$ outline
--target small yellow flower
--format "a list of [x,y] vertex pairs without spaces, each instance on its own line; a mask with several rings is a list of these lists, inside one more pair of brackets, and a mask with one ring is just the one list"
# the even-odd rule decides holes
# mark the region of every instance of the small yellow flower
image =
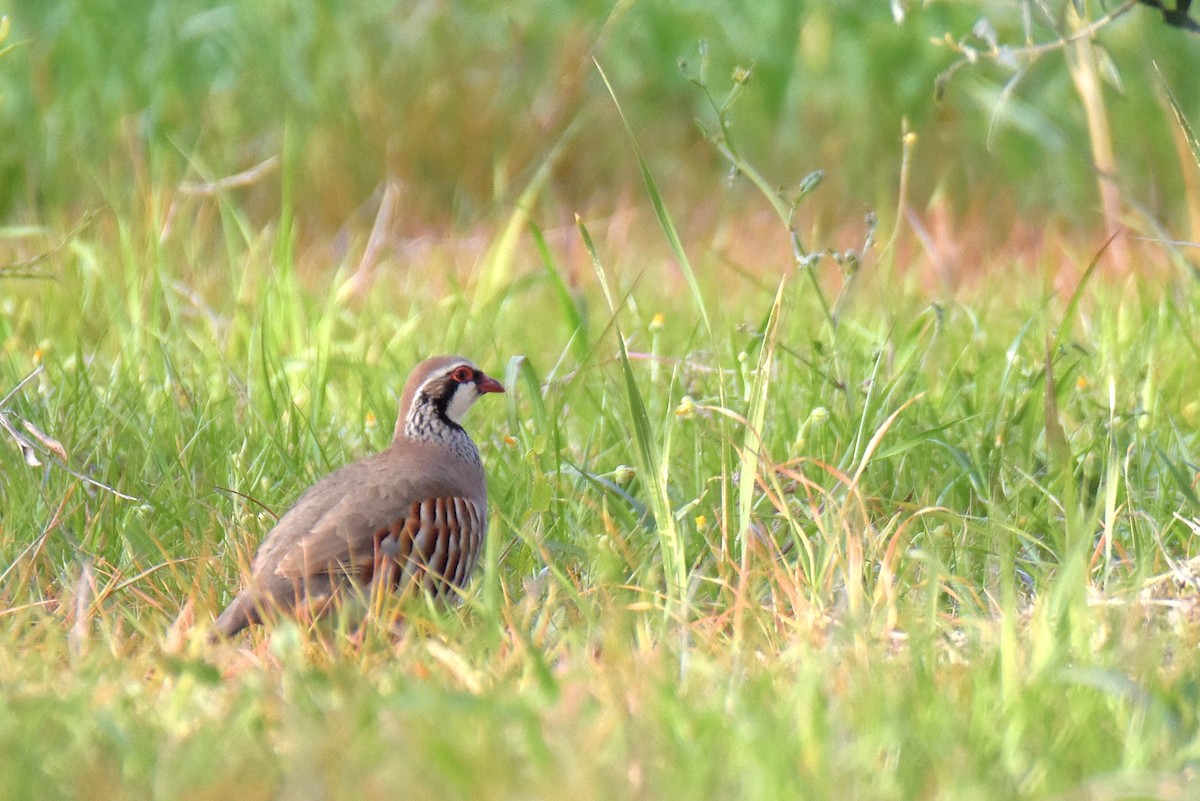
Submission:
[[696,414],[697,408],[693,399],[689,396],[684,396],[676,408],[675,415],[683,419],[692,419]]
[[659,333],[665,328],[665,318],[663,313],[659,312],[654,315],[649,325],[649,331],[652,333]]
[[1088,389],[1090,385],[1090,383],[1086,376],[1080,375],[1076,382],[1076,389],[1079,391],[1084,391]]
[[503,439],[504,444],[509,447],[514,449],[517,445],[517,441],[516,438],[510,435],[506,435]]
[[372,429],[376,426],[377,422],[376,417],[372,411],[367,411],[366,413],[364,422],[367,429]]
[[698,530],[703,529],[707,527],[707,519],[704,514],[700,514],[695,517],[695,525]]

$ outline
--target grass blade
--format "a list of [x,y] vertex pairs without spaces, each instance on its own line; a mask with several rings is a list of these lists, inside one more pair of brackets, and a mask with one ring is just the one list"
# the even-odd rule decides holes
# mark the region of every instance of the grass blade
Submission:
[[781,279],[764,330],[753,382],[750,391],[750,405],[745,428],[739,468],[738,505],[738,537],[739,557],[744,569],[747,548],[746,541],[750,527],[755,485],[764,446],[762,435],[771,383],[771,375],[783,295],[787,277]]
[[647,409],[632,368],[625,344],[625,339],[617,319],[618,311],[607,276],[586,226],[577,217],[577,225],[609,306],[618,344],[618,354],[634,437],[635,450],[639,471],[649,490],[651,511],[654,518],[666,585],[666,602],[664,610],[667,617],[684,615],[687,604],[687,569],[686,548],[672,511],[665,472],[667,449],[664,444],[661,456]]
[[579,361],[585,361],[589,354],[589,349],[586,337],[587,330],[586,307],[574,297],[561,275],[556,262],[547,245],[542,230],[531,220],[529,226],[532,238],[548,278],[560,303],[567,326],[570,331],[570,345]]
[[598,61],[593,61],[612,99],[630,140],[638,165],[641,176],[645,185],[656,216],[689,287],[695,304],[704,324],[706,332],[710,339],[714,336],[702,293],[689,260],[685,253],[677,231],[666,209],[664,202],[614,90],[606,74]]

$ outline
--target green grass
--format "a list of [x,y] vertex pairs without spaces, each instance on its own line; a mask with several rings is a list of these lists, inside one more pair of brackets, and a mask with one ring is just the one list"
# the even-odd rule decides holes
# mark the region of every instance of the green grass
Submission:
[[[785,26],[769,14],[722,5],[517,3],[508,13],[453,4],[395,28],[393,4],[158,5],[127,27],[115,7],[67,0],[54,7],[18,2],[0,79],[0,117],[39,121],[0,142],[11,219],[0,231],[0,592],[0,799],[36,798],[1121,799],[1195,799],[1200,781],[1200,651],[1196,359],[1200,290],[1185,266],[1137,249],[1127,276],[1096,265],[1102,235],[1075,219],[1087,247],[1060,243],[1053,215],[1023,218],[1048,244],[1023,263],[995,254],[938,290],[911,227],[863,221],[864,197],[895,209],[901,114],[891,83],[928,88],[945,62],[909,46],[934,29],[967,30],[981,6],[923,6],[900,34],[885,9],[816,2],[791,22],[801,31],[805,69],[839,83],[811,86],[786,69]],[[467,418],[488,470],[492,529],[483,563],[462,606],[408,603],[403,628],[280,625],[212,646],[207,624],[236,590],[244,563],[278,515],[316,478],[389,442],[400,387],[411,365],[432,352],[463,352],[506,383],[508,394],[485,398]],[[1003,139],[987,167],[983,116],[966,122],[961,152],[921,132],[910,170],[910,205],[933,191],[969,222],[934,243],[991,243],[976,200],[954,205],[954,170],[977,170],[964,185],[992,200],[1052,184],[1072,211],[1095,177],[1064,157],[1045,169],[1046,137],[1032,150]],[[1115,136],[1139,135],[1147,164],[1179,164],[1164,127],[1188,119],[1190,85],[1179,86],[1171,103],[1132,92],[1110,108]],[[501,135],[542,98],[535,78],[566,63],[582,71],[534,145]],[[731,115],[720,80],[731,47],[752,59],[765,29],[778,35]],[[1026,129],[1045,132],[1046,109],[1064,109],[1065,75],[1030,76]],[[1117,28],[1105,32],[1123,63],[1183,34],[1154,28],[1143,42]],[[673,63],[703,35],[715,60],[698,89]],[[200,187],[270,156],[277,158],[250,187]],[[989,79],[983,69],[955,77],[947,117]],[[375,229],[373,190],[393,185],[401,212]],[[785,188],[821,167],[832,204]],[[1145,218],[1181,219],[1184,194],[1164,181],[1163,207]],[[750,179],[728,189],[721,176],[731,162]],[[499,67],[520,41],[527,61]],[[1129,190],[1144,165],[1125,158]],[[382,84],[409,100],[379,103]]]
[[[1075,300],[1030,287],[930,306],[914,280],[871,264],[833,328],[807,280],[758,287],[707,256],[695,264],[699,290],[619,249],[590,243],[601,270],[564,293],[566,242],[541,248],[544,265],[474,312],[475,277],[384,265],[362,301],[332,300],[340,276],[301,276],[288,236],[223,224],[201,214],[161,235],[161,220],[100,215],[59,248],[64,232],[10,231],[13,253],[48,252],[31,279],[4,278],[2,387],[38,371],[3,407],[17,432],[26,420],[64,445],[71,474],[42,446],[36,469],[4,438],[0,554],[3,795],[51,797],[386,797],[402,788],[415,797],[788,798],[915,798],[1188,797],[1198,755],[1198,646],[1192,590],[1167,575],[1194,555],[1196,403],[1189,389],[1197,349],[1188,325],[1200,302],[1195,286],[1090,280]],[[415,606],[398,638],[372,625],[357,648],[339,630],[258,632],[237,648],[204,645],[205,623],[236,588],[238,564],[279,512],[317,475],[386,443],[403,374],[425,352],[464,351],[510,383],[502,402],[481,403],[469,421],[487,462],[493,506],[492,548],[468,603],[452,611]],[[701,296],[712,316],[707,332],[696,310]],[[1047,352],[1053,364],[1054,393],[1046,394]],[[602,278],[617,315],[604,312]]]

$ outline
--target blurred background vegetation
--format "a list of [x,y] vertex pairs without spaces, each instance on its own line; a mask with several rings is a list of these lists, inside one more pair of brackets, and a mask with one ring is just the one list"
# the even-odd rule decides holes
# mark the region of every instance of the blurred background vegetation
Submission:
[[[220,179],[279,157],[281,165],[240,191],[237,204],[259,225],[293,209],[308,235],[325,240],[352,222],[369,225],[388,181],[398,183],[397,235],[485,223],[509,212],[537,169],[555,153],[540,204],[557,220],[574,212],[603,216],[640,191],[637,167],[591,56],[605,68],[667,198],[687,196],[681,215],[724,215],[757,199],[724,181],[728,168],[695,121],[714,122],[702,92],[687,78],[700,70],[700,42],[707,44],[712,92],[723,96],[735,66],[753,67],[753,76],[731,116],[741,154],[782,187],[820,168],[827,175],[808,212],[813,226],[834,227],[873,208],[887,214],[896,207],[903,119],[917,135],[908,202],[921,213],[933,203],[1003,239],[1023,217],[1091,236],[1100,220],[1087,126],[1062,51],[1041,57],[1006,94],[1013,69],[984,59],[955,73],[938,103],[934,83],[960,55],[935,39],[965,40],[983,18],[1005,44],[1024,45],[1028,31],[1035,41],[1053,41],[1053,17],[1065,8],[998,0],[911,1],[617,2],[610,0],[419,1],[237,0],[217,5],[205,0],[15,0],[8,8],[15,48],[0,65],[0,220],[36,225],[103,206],[137,207],[157,188]],[[1200,87],[1194,79],[1200,40],[1164,24],[1156,11],[1138,5],[1098,33],[1109,119],[1124,195],[1172,231],[1187,221],[1176,129],[1160,88],[1166,83],[1189,115],[1200,105]],[[1106,10],[1089,3],[1089,20]]]

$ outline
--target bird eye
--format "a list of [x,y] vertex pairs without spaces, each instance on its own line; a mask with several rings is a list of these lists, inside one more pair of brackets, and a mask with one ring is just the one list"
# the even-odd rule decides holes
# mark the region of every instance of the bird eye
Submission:
[[453,371],[452,378],[459,383],[465,383],[472,382],[475,377],[475,373],[470,367],[464,366],[460,366]]

